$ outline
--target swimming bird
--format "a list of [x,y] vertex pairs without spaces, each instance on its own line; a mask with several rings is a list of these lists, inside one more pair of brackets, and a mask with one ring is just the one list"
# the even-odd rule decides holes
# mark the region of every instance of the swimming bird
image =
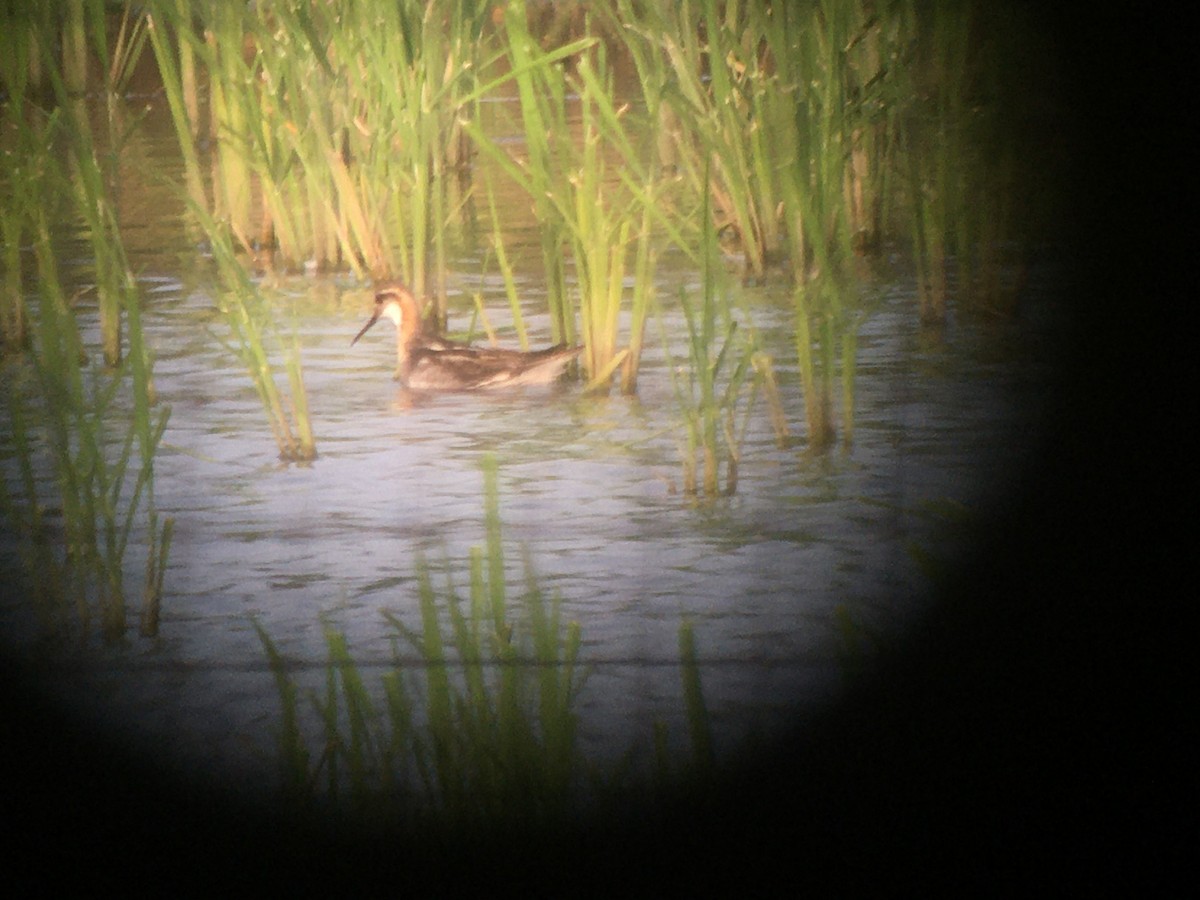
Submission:
[[522,351],[492,348],[480,348],[449,340],[426,331],[417,301],[406,286],[392,281],[376,288],[374,314],[352,341],[353,346],[381,317],[391,320],[397,328],[397,365],[394,376],[403,386],[415,390],[458,391],[521,385],[542,385],[554,381],[583,348],[560,345],[536,351]]

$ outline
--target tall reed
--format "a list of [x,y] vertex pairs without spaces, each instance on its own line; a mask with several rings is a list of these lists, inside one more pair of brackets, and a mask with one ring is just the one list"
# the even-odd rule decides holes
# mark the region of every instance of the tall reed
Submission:
[[[189,11],[185,5],[164,4],[154,4],[147,27],[183,157],[188,205],[210,246],[224,292],[221,305],[235,340],[234,350],[242,358],[265,411],[282,459],[301,462],[313,460],[317,454],[304,383],[299,342],[294,335],[285,350],[276,330],[274,313],[261,295],[234,248],[232,232],[244,247],[251,243],[246,233],[247,224],[231,216],[219,220],[210,210],[200,168],[200,160],[184,77],[162,24],[170,22],[181,53],[204,59],[211,68],[218,64],[214,49],[201,44],[193,30]],[[278,384],[272,355],[284,354],[284,365],[290,393],[284,393]],[[238,20],[230,10],[223,11],[221,23],[232,34],[238,31]],[[235,71],[238,61],[223,58],[220,64]],[[240,193],[227,193],[225,204]],[[241,99],[258,96],[252,91]],[[240,158],[230,165],[241,167]],[[268,183],[267,192],[275,189]],[[249,122],[259,121],[252,115]]]
[[[659,160],[691,189],[695,212],[702,196],[710,198],[710,219],[720,232],[735,237],[748,278],[762,279],[776,239],[775,198],[771,179],[772,135],[756,124],[756,110],[749,92],[747,66],[755,63],[758,36],[745,26],[746,9],[737,2],[719,7],[715,0],[637,7],[624,0],[619,5],[617,33],[621,35],[640,73],[646,107],[658,129]],[[693,235],[702,234],[707,222],[690,230]]]
[[577,331],[574,309],[569,301],[563,248],[569,238],[568,223],[564,215],[565,187],[571,176],[570,160],[564,156],[564,149],[573,146],[567,111],[566,85],[559,62],[595,44],[594,38],[586,37],[550,51],[543,51],[529,29],[528,12],[524,0],[516,0],[504,9],[502,54],[519,97],[525,158],[517,158],[495,142],[476,119],[463,124],[473,143],[528,193],[539,227],[544,274],[554,342],[575,343]]
[[252,624],[264,648],[281,702],[282,719],[278,739],[281,780],[284,798],[292,806],[294,811],[302,811],[309,799],[312,787],[309,775],[309,753],[304,741],[297,687],[290,674],[286,660],[271,640],[268,633],[257,619],[253,619]]
[[[145,42],[144,17],[127,8],[122,14],[112,47],[109,40],[109,23],[104,3],[89,2],[69,5],[62,13],[60,42],[54,42],[47,22],[25,21],[16,30],[14,43],[36,54],[40,60],[38,70],[49,83],[57,109],[65,121],[60,133],[69,154],[74,205],[91,242],[96,271],[96,286],[104,359],[109,366],[118,366],[122,355],[121,337],[122,293],[130,290],[131,277],[122,242],[109,237],[118,226],[117,168],[125,143],[137,125],[127,121],[122,97]],[[97,140],[84,99],[93,56],[101,69],[106,131]],[[16,111],[23,116],[26,54],[17,51],[5,81],[18,89]]]
[[[918,106],[906,120],[900,143],[905,157],[914,264],[916,269],[920,319],[924,324],[944,325],[948,296],[947,264],[953,249],[950,245],[952,226],[959,216],[958,168],[962,161],[961,127],[967,88],[964,65],[969,46],[969,11],[935,5],[928,31],[929,43],[926,60],[931,78],[932,102]],[[914,28],[921,29],[920,15],[914,4],[912,11]]]
[[[199,116],[195,92],[195,47],[187,38],[180,38],[177,45],[179,60],[175,56],[175,50],[164,31],[163,16],[152,12],[147,17],[147,32],[154,54],[163,88],[179,143],[183,163],[186,195],[192,205],[201,209],[209,209],[197,144]],[[171,18],[177,29],[191,31],[192,24],[185,0],[179,0]]]
[[0,85],[6,97],[0,119],[0,187],[6,199],[0,206],[0,239],[2,250],[3,281],[0,285],[0,353],[7,356],[27,349],[30,338],[30,326],[25,304],[22,247],[28,235],[30,207],[39,202],[36,188],[40,175],[26,169],[46,152],[28,145],[34,136],[33,130],[21,124],[40,77],[40,54],[37,33],[40,24],[29,9],[6,3],[0,6]]
[[1026,253],[1036,225],[1033,214],[1043,197],[1056,193],[1027,186],[1055,168],[1046,158],[1046,124],[1026,121],[1038,104],[1026,95],[1031,85],[1039,87],[1045,64],[1039,37],[1023,9],[995,10],[985,6],[913,6],[912,14],[922,38],[912,74],[919,102],[906,124],[904,149],[909,167],[908,199],[914,221],[914,251],[925,318],[936,324],[945,318],[947,297],[954,296],[963,311],[1008,314],[1015,305],[1023,279]]
[[[461,594],[448,564],[441,573],[421,558],[416,565],[416,604],[420,625],[412,627],[388,610],[383,615],[394,628],[392,665],[381,676],[378,688],[369,685],[343,633],[327,622],[322,625],[328,655],[323,686],[307,692],[316,718],[306,715],[291,663],[274,644],[262,624],[254,620],[280,700],[282,716],[277,734],[284,798],[295,813],[308,815],[324,809],[353,814],[357,819],[404,826],[428,837],[430,827],[450,835],[522,828],[559,827],[574,819],[588,789],[620,790],[629,776],[622,768],[607,774],[586,766],[577,743],[576,701],[587,677],[580,664],[582,637],[578,622],[564,622],[560,599],[543,595],[527,552],[523,554],[525,579],[515,603],[500,513],[497,462],[491,455],[484,456],[484,541],[470,550],[466,593]],[[655,731],[662,753],[659,769],[665,779],[682,773],[693,788],[706,789],[716,768],[711,721],[704,695],[693,624],[685,619],[678,633],[683,708],[693,753],[682,771],[666,755],[665,727]]]
[[854,261],[855,250],[872,241],[878,214],[873,201],[886,162],[879,154],[887,143],[878,139],[879,132],[888,130],[887,105],[880,100],[885,70],[880,68],[876,20],[867,4],[820,3],[801,13],[788,8],[763,20],[763,31],[773,67],[767,80],[790,86],[795,96],[787,103],[778,91],[764,89],[761,94],[765,125],[782,139],[779,178],[781,204],[794,284],[795,334],[809,444],[817,449],[834,442],[836,431],[832,383],[840,368],[844,438],[848,443],[853,433],[853,393],[858,316],[855,309],[858,290]]
[[[574,214],[567,217],[579,285],[579,303],[587,367],[592,383],[607,390],[608,376],[620,365],[622,392],[634,393],[648,312],[653,298],[658,236],[652,222],[657,190],[650,166],[629,136],[625,116],[629,106],[617,107],[603,43],[579,57],[574,85],[580,97],[582,117],[582,157],[575,175],[568,181]],[[632,280],[627,344],[618,350],[621,317],[628,280]],[[620,175],[620,184],[608,174],[611,156]],[[633,270],[628,272],[632,247]]]
[[[505,39],[518,87],[527,162],[487,136],[477,124],[468,129],[477,146],[528,192],[538,222],[555,339],[573,343],[577,329],[584,348],[583,361],[592,390],[609,391],[614,374],[620,370],[622,391],[634,393],[646,321],[653,294],[657,236],[654,227],[655,190],[644,152],[630,139],[626,116],[629,106],[617,104],[605,45],[590,35],[550,53],[539,50],[530,32],[524,3],[509,5],[505,19]],[[571,52],[574,74],[544,62]],[[567,95],[577,97],[579,124],[575,127]],[[574,291],[569,288],[566,248],[573,267]],[[628,334],[622,337],[622,317],[628,311]]]
[[[154,412],[151,358],[142,329],[139,292],[126,263],[123,244],[96,155],[77,152],[92,145],[87,120],[61,108],[47,117],[32,111],[17,123],[22,157],[15,168],[32,180],[27,193],[18,193],[16,232],[29,236],[35,261],[37,302],[28,318],[35,324],[26,356],[34,390],[11,384],[8,402],[20,474],[20,500],[7,503],[18,532],[29,536],[29,575],[37,586],[43,610],[51,627],[67,627],[66,610],[74,606],[77,620],[86,631],[98,611],[103,637],[117,640],[126,630],[125,558],[138,518],[144,515],[147,563],[142,599],[142,631],[155,632],[173,523],[168,518],[160,528],[153,493],[154,459],[170,410]],[[56,237],[80,215],[92,226],[97,293],[116,298],[129,327],[128,352],[120,363],[103,370],[85,367],[88,355],[79,333],[71,298],[63,286]],[[43,512],[49,501],[63,512],[59,528]],[[40,473],[49,470],[57,495],[50,501]],[[46,73],[58,91],[67,90],[62,74],[52,69]],[[60,207],[31,200],[44,196],[66,198]],[[63,146],[76,149],[62,164],[57,149]]]
[[[683,287],[679,292],[679,301],[687,328],[689,365],[684,376],[672,363],[672,381],[685,426],[685,437],[681,442],[684,492],[692,496],[700,492],[710,499],[721,493],[731,494],[736,490],[740,443],[735,417],[743,385],[752,368],[755,349],[744,342],[732,314],[731,289],[718,260],[715,232],[710,228],[705,242],[701,305],[696,310]],[[721,488],[720,463],[723,455],[726,463],[725,485]],[[702,459],[701,475],[698,480],[696,460]],[[741,433],[745,432],[746,422],[744,418]],[[664,328],[664,344],[668,343]]]
[[[218,7],[202,14],[211,39],[202,42],[191,28],[190,12],[169,2],[153,4],[155,22],[168,25],[184,60],[184,51],[208,73],[213,97],[216,183],[224,188],[213,210],[249,250],[276,248],[283,264],[347,265],[360,274],[404,276],[420,294],[426,291],[427,254],[432,250],[444,262],[440,235],[447,216],[443,175],[462,95],[473,82],[482,11],[456,8],[443,19],[432,6],[408,2],[378,8],[343,2],[318,5],[282,2],[248,8]],[[168,90],[184,101],[183,69],[175,64],[173,46],[160,39],[154,46]],[[195,144],[190,116],[176,113],[176,132],[182,145]],[[256,194],[260,212],[255,217],[250,206]]]
[[[41,176],[30,168],[38,165],[40,156],[46,152],[45,148],[30,147],[34,131],[15,122],[5,122],[0,147],[0,187],[7,200],[0,207],[0,239],[3,243],[2,253],[3,279],[0,288],[0,349],[4,355],[16,354],[28,348],[31,336],[31,329],[25,301],[25,280],[22,248],[30,234],[31,212],[42,200],[38,193]],[[21,103],[19,99],[10,102]]]
[[[392,613],[384,613],[396,630],[395,667],[382,677],[382,704],[368,688],[350,654],[343,634],[331,627],[324,628],[329,657],[325,691],[314,699],[322,734],[318,772],[303,739],[297,691],[285,661],[260,625],[255,624],[267,653],[285,714],[280,739],[285,781],[294,799],[311,803],[319,774],[328,797],[337,804],[345,785],[349,785],[349,808],[372,815],[429,818],[445,825],[490,825],[552,821],[561,816],[579,777],[574,702],[583,682],[578,667],[581,639],[579,624],[562,622],[560,600],[545,598],[526,556],[526,580],[519,607],[510,603],[495,462],[490,456],[484,460],[486,544],[470,552],[468,596],[461,598],[448,574],[444,592],[435,589],[431,567],[422,560],[416,565],[421,626],[413,630]],[[401,651],[405,644],[418,654],[417,664]]]
[[[307,394],[304,384],[299,341],[294,334],[289,345],[284,346],[277,329],[274,312],[238,257],[228,233],[201,208],[193,206],[193,213],[209,237],[222,289],[219,304],[234,339],[232,347],[244,364],[265,411],[282,459],[294,462],[306,462],[317,458],[316,444],[308,409]],[[275,357],[284,356],[284,365],[290,392],[284,392],[277,381]]]

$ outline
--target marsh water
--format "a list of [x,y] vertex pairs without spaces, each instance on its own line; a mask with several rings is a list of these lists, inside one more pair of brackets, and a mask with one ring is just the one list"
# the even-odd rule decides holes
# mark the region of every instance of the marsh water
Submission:
[[[203,246],[188,241],[180,203],[153,174],[176,171],[172,140],[154,125],[156,110],[125,173],[120,198],[134,268],[142,284],[158,400],[172,409],[156,467],[155,498],[160,513],[176,519],[158,638],[129,637],[117,644],[42,641],[20,591],[4,591],[4,653],[37,661],[47,697],[102,734],[181,772],[203,775],[232,790],[275,783],[281,700],[252,620],[262,623],[305,689],[322,690],[328,653],[324,625],[343,631],[369,685],[391,664],[393,631],[381,609],[418,628],[417,565],[424,558],[436,584],[466,592],[469,552],[485,542],[482,459],[495,455],[511,596],[523,590],[527,557],[544,593],[561,597],[563,618],[580,623],[588,677],[577,700],[581,751],[599,764],[650,756],[656,722],[682,759],[688,753],[678,637],[683,620],[693,623],[702,682],[718,755],[725,759],[802,723],[806,715],[837,698],[859,653],[917,626],[944,570],[969,549],[1034,457],[1052,353],[1054,272],[1034,266],[1016,318],[997,321],[952,315],[945,329],[931,335],[917,323],[915,286],[900,247],[884,253],[862,295],[853,443],[819,453],[778,445],[761,397],[750,414],[735,493],[699,503],[680,492],[682,427],[669,367],[686,360],[685,323],[672,302],[682,284],[698,295],[698,273],[666,256],[658,268],[661,319],[651,321],[637,396],[586,396],[577,383],[504,392],[412,397],[391,381],[395,345],[386,323],[350,348],[371,307],[370,288],[346,275],[292,275],[272,282],[281,328],[298,333],[319,457],[308,465],[282,464],[256,392],[227,340]],[[789,288],[781,283],[739,289],[736,317],[772,353],[793,433],[803,438],[803,407],[795,364]],[[449,272],[451,331],[470,327],[477,291],[502,344],[517,345],[503,284],[483,251],[463,247]],[[537,266],[517,269],[531,344],[549,343],[550,329]],[[537,235],[517,226],[506,236],[517,259],[537,260]],[[86,292],[78,309],[86,345],[98,354],[98,328]],[[3,418],[0,464],[12,479],[13,454]],[[128,584],[140,584],[141,555],[128,554]],[[89,283],[84,242],[80,243],[78,284]],[[14,565],[12,540],[4,540],[5,567]]]

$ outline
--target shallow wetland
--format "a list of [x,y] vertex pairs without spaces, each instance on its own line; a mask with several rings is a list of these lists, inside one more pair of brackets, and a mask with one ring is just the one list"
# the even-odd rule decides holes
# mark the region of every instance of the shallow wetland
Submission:
[[[687,775],[702,745],[686,673],[698,672],[715,763],[724,767],[803,728],[806,718],[834,703],[875,652],[916,627],[944,579],[1004,508],[1038,455],[1065,318],[1056,301],[1066,275],[1052,244],[973,219],[942,247],[936,189],[893,205],[930,239],[868,231],[865,219],[816,207],[800,177],[777,203],[798,222],[818,217],[846,254],[815,247],[811,235],[777,237],[773,197],[726,198],[723,223],[686,189],[731,177],[692,163],[704,156],[731,166],[738,125],[718,119],[751,98],[750,77],[781,78],[784,69],[733,67],[732,105],[692,111],[713,133],[660,182],[622,156],[616,135],[627,115],[600,92],[606,58],[584,41],[595,70],[571,69],[561,146],[527,147],[528,98],[555,63],[503,58],[514,78],[481,101],[467,80],[437,95],[485,123],[454,134],[477,142],[469,203],[449,189],[403,222],[429,231],[419,251],[384,247],[373,261],[344,218],[311,266],[284,259],[287,222],[277,219],[278,271],[229,243],[270,320],[276,380],[298,357],[316,458],[285,461],[230,324],[231,269],[181,187],[193,173],[147,54],[120,101],[135,118],[108,172],[157,410],[170,412],[157,443],[129,441],[153,458],[151,518],[134,517],[122,566],[132,623],[149,547],[170,521],[155,622],[108,640],[69,609],[35,604],[39,539],[68,527],[54,499],[61,473],[40,450],[53,428],[13,417],[39,401],[27,351],[6,353],[0,365],[0,464],[10,525],[0,539],[2,653],[36,672],[43,697],[131,756],[237,796],[278,793],[287,708],[257,624],[287,664],[314,785],[328,731],[331,631],[344,636],[355,669],[380,710],[386,706],[384,676],[399,666],[411,680],[419,732],[429,662],[394,626],[422,631],[421,572],[439,595],[471,596],[473,562],[489,541],[484,469],[496,465],[504,576],[513,626],[528,637],[520,599],[534,587],[579,629],[577,692],[571,698],[581,798],[599,782],[634,792],[646,779]],[[620,234],[630,249],[615,273],[617,356],[588,355],[590,370],[548,387],[438,395],[412,394],[391,379],[396,354],[390,324],[349,345],[372,309],[371,270],[422,279],[453,336],[534,348],[581,336],[569,299],[584,290],[577,260],[602,258]],[[50,243],[83,353],[84,382],[108,383],[93,227],[65,215]],[[543,210],[530,199],[526,160],[560,152],[581,134],[605,147],[588,182],[658,211],[630,217],[597,199],[598,232],[584,232],[585,205]],[[901,120],[889,149],[829,151],[832,169],[862,173],[881,159],[898,179],[937,179],[917,163],[913,117]],[[720,461],[718,490],[688,489],[703,448],[687,443],[711,424]],[[51,308],[27,231],[16,258],[28,309]],[[725,398],[715,419],[711,384],[689,383],[701,400],[691,421],[685,395],[701,343]],[[1004,281],[1006,309],[973,307],[959,279]],[[864,18],[843,53],[886,51],[890,33]],[[636,373],[636,392],[584,389],[604,365]],[[230,186],[214,148],[199,140],[207,170],[203,190]],[[311,125],[278,133],[300,166]],[[653,60],[618,60],[625,79],[648,84]],[[680,80],[686,44],[656,70],[665,83]],[[712,82],[698,72],[678,89],[700,105]],[[340,164],[369,163],[349,128]],[[234,211],[214,196],[215,218],[241,238]],[[279,58],[260,64],[262,79],[295,77]],[[745,149],[747,171],[765,172],[762,144]],[[42,497],[41,519],[20,512],[29,490]],[[679,650],[685,623],[694,639],[694,670]],[[720,313],[697,325],[702,298],[719,300]],[[437,165],[417,176],[439,186],[454,176]],[[977,239],[1004,249],[954,255]],[[138,413],[118,394],[114,419]],[[861,82],[871,54],[847,66]],[[900,90],[881,75],[861,88]],[[631,336],[645,319],[644,341],[634,350]],[[411,183],[383,185],[406,199]],[[88,94],[97,123],[105,104]],[[772,20],[763,34],[786,39]],[[700,4],[715,23],[718,4]]]

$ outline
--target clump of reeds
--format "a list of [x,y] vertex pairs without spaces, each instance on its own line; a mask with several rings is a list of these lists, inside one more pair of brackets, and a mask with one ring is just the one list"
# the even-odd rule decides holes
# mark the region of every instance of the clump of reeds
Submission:
[[[201,209],[193,207],[199,222],[208,234],[222,287],[219,304],[234,338],[232,348],[242,360],[265,411],[282,459],[293,462],[307,462],[316,458],[317,452],[304,382],[299,341],[294,332],[286,347],[279,335],[275,321],[275,313],[237,256],[228,234]],[[289,390],[285,392],[277,381],[275,357],[284,356],[284,366]]]
[[191,17],[198,11],[165,1],[152,4],[154,49],[175,113],[176,133],[198,172],[197,124],[189,109],[184,62],[190,60],[208,75],[213,119],[208,132],[216,144],[213,184],[219,187],[207,209],[265,264],[273,257],[285,265],[347,266],[359,274],[403,278],[420,295],[433,294],[445,313],[446,242],[461,204],[452,172],[467,172],[470,151],[464,135],[477,101],[519,72],[490,73],[499,55],[483,37],[489,11],[484,5],[441,6],[408,0],[379,7],[343,1],[316,5],[282,3],[219,7],[200,12],[208,38],[196,34]]
[[774,259],[785,263],[795,286],[796,349],[810,446],[827,446],[837,435],[834,381],[841,378],[841,434],[852,438],[858,303],[854,256],[872,251],[895,225],[911,243],[918,276],[920,317],[927,321],[942,321],[950,288],[946,267],[956,263],[960,295],[992,308],[1010,305],[1013,279],[1005,280],[1003,247],[1011,243],[1017,153],[1002,132],[1010,124],[1013,88],[1004,78],[1004,59],[1022,44],[1020,23],[957,6],[828,2],[805,4],[721,4],[713,0],[684,1],[666,6],[619,2],[613,23],[637,68],[650,121],[659,124],[659,157],[694,196],[712,200],[701,222],[719,229],[726,244],[739,252],[746,277],[760,281]]
[[555,342],[574,343],[576,332],[574,316],[567,299],[566,270],[562,250],[567,237],[566,226],[553,199],[567,173],[557,153],[564,141],[571,141],[566,112],[565,85],[558,62],[592,43],[588,38],[551,52],[544,52],[529,31],[526,7],[522,0],[506,5],[503,18],[503,50],[520,102],[526,159],[522,162],[515,161],[486,136],[478,120],[464,121],[464,127],[476,146],[498,162],[507,173],[528,192],[539,225],[547,299]]
[[[685,437],[681,442],[684,492],[693,496],[701,487],[707,496],[720,494],[719,457],[722,436],[727,438],[731,412],[723,402],[727,395],[718,393],[717,382],[735,331],[732,321],[728,326],[721,346],[714,351],[713,343],[714,305],[706,295],[700,312],[694,312],[685,291],[681,288],[679,300],[688,324],[688,364],[686,378],[672,365],[672,373],[678,402],[684,417]],[[735,456],[731,455],[728,461],[726,488],[730,493],[736,486],[737,465]],[[697,478],[697,455],[703,459],[701,480]]]
[[[289,461],[308,462],[316,457],[316,446],[309,413],[298,339],[294,336],[286,349],[281,348],[273,311],[265,301],[234,246],[235,237],[245,249],[253,246],[249,238],[246,162],[231,148],[219,162],[225,199],[212,201],[224,217],[211,213],[202,179],[196,140],[196,123],[185,69],[176,64],[175,49],[190,66],[199,55],[211,70],[224,66],[224,76],[230,83],[243,84],[249,79],[247,93],[239,99],[220,95],[221,88],[214,84],[214,116],[267,125],[251,116],[241,119],[245,111],[238,104],[261,98],[254,78],[240,68],[246,62],[225,43],[214,39],[202,45],[193,31],[190,10],[184,5],[155,5],[148,29],[185,163],[186,193],[194,218],[208,240],[223,288],[220,305],[234,337],[234,349],[243,361],[265,411],[282,458]],[[218,28],[227,31],[226,38],[238,37],[235,47],[240,48],[244,22],[239,11],[229,8],[216,13]],[[273,355],[283,354],[289,393],[285,393],[278,384]],[[237,134],[227,120],[222,127],[223,144],[238,144]],[[162,29],[163,21],[171,22],[179,47],[172,47]],[[283,201],[278,185],[267,182],[263,189]]]
[[[918,10],[912,9],[914,27],[920,29],[927,39],[921,43],[925,57],[921,71],[912,73],[913,87],[929,98],[904,118],[898,141],[904,158],[913,260],[916,271],[920,319],[924,324],[944,324],[949,293],[947,267],[954,250],[954,235],[962,233],[955,223],[965,218],[972,201],[961,192],[966,106],[971,88],[966,63],[970,49],[970,8],[957,9],[939,4],[930,8],[931,21],[923,24]],[[928,84],[921,83],[927,74]]]
[[[103,637],[117,640],[126,630],[125,558],[134,527],[144,515],[147,562],[142,601],[142,631],[155,632],[173,523],[168,518],[160,528],[153,495],[154,458],[169,414],[167,407],[155,413],[151,358],[141,327],[140,293],[129,269],[107,182],[102,171],[87,118],[66,102],[68,81],[43,52],[46,75],[63,103],[49,116],[29,105],[6,123],[15,133],[12,153],[0,173],[6,188],[9,178],[22,181],[4,218],[6,235],[17,235],[32,244],[37,302],[29,302],[20,275],[23,265],[20,252],[6,254],[6,263],[17,268],[8,274],[10,322],[23,323],[22,364],[33,377],[9,383],[8,410],[19,473],[19,490],[4,490],[10,523],[23,537],[28,574],[46,623],[57,630],[67,626],[66,611],[72,608],[85,631],[98,611]],[[89,355],[80,338],[74,299],[63,287],[55,235],[82,219],[89,225],[95,258],[94,283],[103,323],[105,302],[118,305],[107,316],[128,322],[127,354],[114,353],[110,331],[102,327],[106,367],[88,366]],[[60,204],[45,203],[44,197],[62,197]],[[55,507],[62,518],[48,514]]]
[[[685,373],[672,365],[672,374],[677,400],[684,419],[684,436],[681,441],[684,492],[689,495],[703,494],[708,497],[736,492],[741,439],[735,424],[737,404],[746,375],[750,354],[739,344],[736,323],[732,318],[720,318],[710,290],[706,289],[699,310],[695,309],[682,288],[679,299],[688,327],[688,364]],[[725,477],[723,487],[719,469],[724,459]],[[718,338],[717,325],[724,323]]]
[[[468,129],[477,146],[528,192],[539,226],[555,340],[574,342],[576,333],[584,348],[582,360],[592,390],[607,391],[618,370],[623,392],[635,392],[646,320],[654,290],[655,238],[656,197],[653,178],[644,153],[631,138],[626,116],[629,106],[616,102],[605,44],[589,34],[567,46],[543,52],[530,32],[525,3],[512,3],[506,8],[503,37],[518,88],[527,162],[490,139],[477,124]],[[570,55],[572,72],[550,62]],[[578,103],[580,123],[574,127],[568,107]],[[622,337],[622,313],[629,311],[628,333]],[[573,289],[568,287],[568,259],[573,269]]]
[[[578,666],[581,638],[578,623],[563,623],[559,598],[545,598],[526,556],[526,578],[519,605],[513,605],[506,577],[495,460],[484,462],[486,542],[471,553],[468,594],[461,598],[448,573],[445,589],[436,589],[430,565],[422,561],[416,566],[421,627],[412,630],[392,613],[384,614],[396,629],[395,668],[382,676],[383,704],[372,696],[350,656],[343,634],[328,626],[325,631],[330,654],[326,690],[313,698],[322,725],[321,753],[315,762],[303,742],[297,692],[281,656],[260,627],[285,712],[280,738],[285,782],[306,804],[315,798],[319,782],[324,784],[323,794],[336,803],[348,787],[351,806],[359,812],[403,819],[431,816],[441,824],[458,825],[545,822],[563,813],[578,774],[574,700],[583,683]],[[415,660],[401,649],[406,645],[418,655]]]
[[[685,436],[681,443],[684,492],[689,495],[701,493],[710,498],[722,493],[731,494],[736,490],[741,437],[737,432],[735,417],[743,385],[752,368],[753,348],[744,343],[732,313],[729,285],[716,258],[715,237],[711,231],[705,249],[701,304],[695,308],[685,289],[680,289],[679,302],[687,327],[688,367],[683,371],[671,364],[672,378],[679,407],[684,419]],[[723,456],[726,467],[725,483],[721,486],[720,467]],[[703,460],[697,477],[697,458]],[[745,432],[746,422],[744,418],[741,433]]]
[[[515,603],[507,577],[495,459],[483,459],[486,541],[470,551],[467,594],[461,595],[449,570],[439,591],[432,567],[422,559],[416,565],[420,626],[414,629],[389,612],[383,614],[395,629],[392,666],[381,677],[378,691],[368,685],[341,630],[323,625],[328,655],[323,688],[307,694],[316,716],[315,738],[310,741],[302,695],[287,660],[258,621],[253,623],[266,652],[283,711],[277,736],[283,790],[293,812],[306,816],[324,809],[421,831],[432,826],[457,836],[465,829],[496,830],[565,825],[588,789],[619,794],[629,774],[620,768],[609,776],[585,764],[578,747],[575,702],[587,678],[580,661],[582,638],[579,623],[563,621],[560,598],[547,598],[539,586],[528,554],[524,554],[525,582]],[[674,759],[666,751],[666,728],[655,729],[660,788],[710,786],[716,765],[710,718],[704,698],[693,624],[685,619],[678,631],[683,703],[692,752],[687,760]]]
[[[613,373],[620,367],[622,392],[634,393],[648,312],[654,291],[655,238],[651,210],[655,202],[654,184],[647,167],[627,134],[623,118],[626,107],[616,108],[602,43],[592,52],[580,55],[576,68],[582,115],[582,149],[577,167],[567,182],[563,216],[568,226],[575,265],[585,364],[592,385],[606,391]],[[630,325],[624,348],[620,346],[620,317],[629,295]],[[608,174],[609,156],[616,156],[620,182]]]
[[[105,363],[115,367],[121,361],[123,295],[131,291],[132,276],[125,255],[123,242],[112,237],[118,226],[117,169],[125,143],[137,125],[129,122],[121,97],[143,48],[145,37],[142,14],[125,9],[111,45],[108,34],[108,17],[103,4],[71,4],[63,10],[58,35],[53,17],[25,19],[11,37],[13,55],[4,81],[18,89],[13,109],[19,119],[26,114],[29,70],[36,58],[38,78],[49,86],[61,126],[56,132],[69,161],[65,170],[73,211],[91,241],[95,270],[95,287]],[[101,69],[106,129],[99,141],[93,132],[86,100],[90,63],[93,53]]]
[[1037,74],[1046,60],[1035,60],[1041,45],[1023,10],[993,10],[985,6],[936,4],[929,7],[915,6],[910,14],[921,37],[909,75],[916,101],[901,133],[907,178],[902,182],[911,222],[911,235],[923,321],[937,326],[944,322],[950,297],[966,312],[1011,313],[1024,276],[1025,258],[1040,199],[1053,193],[1027,187],[1035,173],[1054,170],[1043,156],[1046,125],[1024,121],[1039,102],[1022,93],[1037,83]]
[[31,336],[31,325],[24,299],[25,284],[22,248],[30,238],[34,220],[31,212],[43,201],[39,194],[47,148],[39,145],[37,129],[5,121],[0,138],[0,187],[4,190],[6,201],[0,205],[0,239],[3,243],[3,280],[0,284],[0,338],[4,355],[19,354],[28,348]]
[[[869,75],[855,69],[855,26],[869,30],[866,11],[854,5],[856,20],[834,4],[817,4],[801,12],[790,7],[684,2],[641,9],[626,1],[619,5],[618,29],[640,74],[647,111],[659,130],[659,160],[696,196],[700,226],[675,227],[674,234],[697,236],[702,244],[712,228],[740,254],[744,277],[758,282],[765,278],[770,260],[788,259],[797,294],[797,345],[811,444],[823,446],[834,436],[824,360],[832,358],[831,345],[844,344],[843,326],[853,320],[830,302],[846,293],[845,264],[852,236],[874,230],[874,158],[866,153],[869,132],[861,104],[849,98],[850,82]],[[810,290],[807,283],[815,276],[832,277],[842,288]]]
[[[736,492],[740,449],[754,401],[748,404],[739,429],[735,418],[747,378],[752,378],[754,390],[764,385],[776,424],[783,412],[771,390],[775,383],[769,359],[757,352],[747,331],[739,329],[733,314],[732,286],[719,260],[715,229],[708,228],[701,249],[703,263],[700,307],[696,308],[683,287],[679,291],[679,303],[687,329],[688,366],[684,369],[671,364],[668,334],[663,334],[676,397],[685,425],[681,448],[684,493],[692,496],[702,492],[708,498]],[[727,472],[723,488],[719,474],[723,456]],[[703,460],[697,478],[697,458]],[[706,199],[704,216],[706,222],[709,215]]]
[[843,363],[843,419],[847,441],[852,433],[854,359],[857,319],[854,308],[858,288],[852,265],[856,241],[869,240],[876,225],[874,205],[864,199],[875,193],[882,162],[864,149],[880,125],[871,117],[880,76],[874,21],[863,4],[821,4],[803,12],[786,7],[763,21],[762,28],[771,61],[771,70],[759,70],[761,111],[785,163],[778,170],[780,205],[793,283],[795,337],[809,445],[818,448],[832,444],[836,434],[832,385],[839,360]]

